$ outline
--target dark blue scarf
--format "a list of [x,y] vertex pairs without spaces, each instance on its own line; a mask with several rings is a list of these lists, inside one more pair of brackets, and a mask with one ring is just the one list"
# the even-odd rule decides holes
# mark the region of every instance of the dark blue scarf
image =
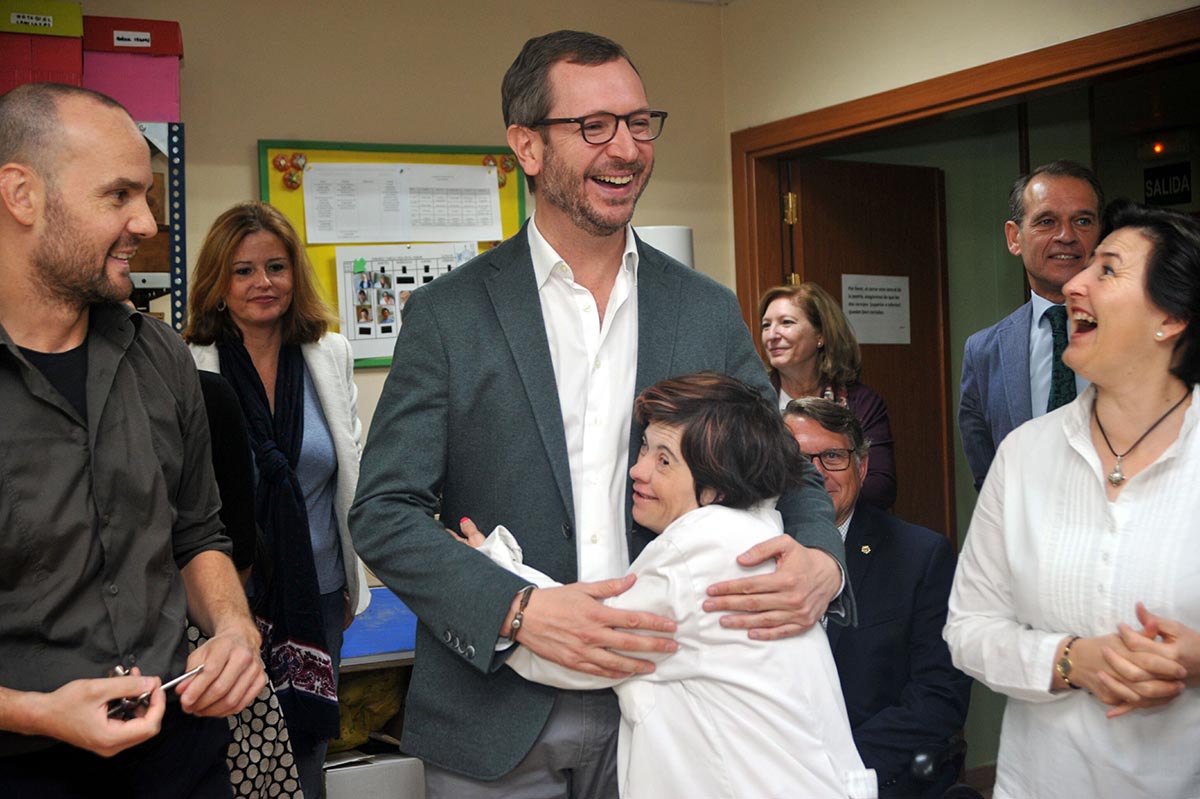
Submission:
[[290,730],[300,728],[317,737],[334,738],[339,735],[339,712],[330,655],[325,641],[319,603],[319,585],[313,558],[305,499],[295,472],[303,440],[305,366],[299,346],[287,345],[281,347],[275,387],[275,411],[272,415],[264,387],[251,358],[241,341],[217,343],[221,372],[237,392],[247,422],[254,458],[259,474],[256,498],[256,519],[265,536],[272,567],[266,584],[256,581],[256,615],[263,637],[264,659]]

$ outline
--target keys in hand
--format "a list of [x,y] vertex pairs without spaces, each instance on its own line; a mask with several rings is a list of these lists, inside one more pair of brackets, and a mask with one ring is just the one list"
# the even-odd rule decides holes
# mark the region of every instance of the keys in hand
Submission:
[[[110,701],[107,717],[128,720],[133,718],[139,708],[148,706],[153,691],[147,691],[136,697],[127,697]],[[203,663],[195,668],[173,679],[161,684],[156,690],[160,689],[164,691],[199,673],[204,668]],[[130,672],[122,666],[118,665],[111,671],[109,676],[127,676]]]

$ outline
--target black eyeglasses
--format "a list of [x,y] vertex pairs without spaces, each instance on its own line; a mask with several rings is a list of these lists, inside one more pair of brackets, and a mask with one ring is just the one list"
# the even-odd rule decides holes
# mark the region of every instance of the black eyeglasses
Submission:
[[831,448],[819,453],[801,453],[815,465],[818,460],[827,471],[842,471],[847,469],[851,462],[851,450],[842,448]]
[[644,110],[625,115],[618,115],[606,112],[601,112],[578,118],[546,118],[533,123],[527,127],[538,127],[557,124],[578,124],[583,138],[588,144],[599,145],[608,143],[616,136],[620,121],[624,121],[633,139],[640,142],[650,142],[658,138],[662,131],[667,112],[658,110]]

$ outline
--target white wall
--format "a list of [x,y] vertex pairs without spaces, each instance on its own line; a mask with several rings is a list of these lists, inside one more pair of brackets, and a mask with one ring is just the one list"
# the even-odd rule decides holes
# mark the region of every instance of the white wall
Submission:
[[1192,7],[1195,0],[1098,0],[1071,2],[1064,0],[1008,0],[1002,3],[963,2],[959,0],[849,0],[837,4],[822,0],[734,0],[724,9],[723,28],[728,128],[733,131],[836,104]]

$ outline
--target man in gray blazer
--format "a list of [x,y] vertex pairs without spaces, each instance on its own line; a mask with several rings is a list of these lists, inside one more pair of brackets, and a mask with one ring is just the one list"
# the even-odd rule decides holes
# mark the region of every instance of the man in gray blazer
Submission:
[[[357,548],[371,568],[419,616],[416,662],[407,697],[402,749],[425,760],[427,795],[437,797],[616,796],[615,747],[618,712],[612,691],[568,692],[526,682],[502,664],[513,642],[570,668],[610,676],[654,670],[638,653],[674,651],[670,636],[643,636],[629,629],[671,633],[674,622],[650,614],[613,611],[599,602],[633,584],[621,575],[651,536],[632,524],[628,472],[643,435],[630,416],[635,392],[667,377],[711,368],[771,390],[732,293],[636,239],[628,222],[649,179],[665,113],[651,110],[639,76],[619,44],[591,34],[563,31],[530,40],[504,78],[502,89],[507,137],[538,198],[536,215],[517,235],[463,267],[417,290],[406,305],[393,363],[368,438],[350,524]],[[841,588],[843,554],[827,496],[813,472],[802,489],[779,503],[790,533],[743,554],[745,564],[776,558],[774,575],[730,581],[710,590],[705,610],[735,613],[726,622],[759,639],[791,635],[814,623]],[[537,591],[442,531],[468,515],[484,530],[503,523],[516,535],[528,564],[567,585]],[[847,595],[830,608],[848,619],[854,611]]]
[[[1103,191],[1093,171],[1077,163],[1059,159],[1018,178],[1009,196],[1010,218],[1005,224],[1006,243],[1011,254],[1021,257],[1032,292],[1030,300],[998,323],[974,334],[965,342],[958,421],[964,449],[977,490],[981,487],[1001,440],[1015,427],[1074,398],[1088,384],[1061,363],[1061,351],[1065,343],[1065,310],[1062,287],[1085,266],[1099,240]],[[1055,374],[1060,377],[1058,391],[1055,387]]]

